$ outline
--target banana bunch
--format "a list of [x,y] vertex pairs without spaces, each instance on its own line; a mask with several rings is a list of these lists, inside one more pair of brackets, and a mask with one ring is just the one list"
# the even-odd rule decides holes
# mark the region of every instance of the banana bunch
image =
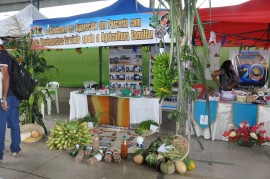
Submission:
[[57,120],[55,120],[57,124],[54,128],[51,129],[51,132],[47,142],[46,143],[50,149],[58,149],[60,150],[65,149],[68,147],[76,145],[76,144],[80,144],[80,146],[84,146],[92,143],[93,136],[91,134],[88,128],[88,126],[86,122],[80,123],[72,121],[70,122],[65,122],[63,123]]
[[168,53],[161,53],[155,56],[155,58],[154,65],[152,71],[154,78],[153,82],[155,95],[161,98],[165,97],[169,97],[172,93],[173,82],[177,81],[175,73],[174,64],[171,64],[170,66],[170,57]]

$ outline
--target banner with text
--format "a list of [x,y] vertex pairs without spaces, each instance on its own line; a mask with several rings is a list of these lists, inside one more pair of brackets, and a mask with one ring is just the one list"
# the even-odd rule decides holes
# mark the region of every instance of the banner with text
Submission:
[[125,14],[127,15],[122,15],[101,17],[82,19],[73,20],[66,22],[61,23],[49,24],[46,20],[36,21],[31,27],[32,49],[48,49],[71,48],[92,47],[103,46],[126,45],[149,44],[157,43],[161,40],[155,37],[155,30],[153,24],[151,20],[153,19],[152,14]]

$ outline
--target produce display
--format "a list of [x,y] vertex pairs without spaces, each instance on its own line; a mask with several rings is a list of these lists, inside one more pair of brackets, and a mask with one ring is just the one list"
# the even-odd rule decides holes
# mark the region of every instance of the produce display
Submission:
[[153,125],[159,127],[159,124],[156,122],[152,120],[145,120],[147,121],[142,121],[139,126],[140,127],[135,128],[135,132],[140,135],[146,136],[150,134],[152,134],[158,131],[152,131],[151,129],[151,125]]
[[51,129],[51,132],[49,137],[48,138],[47,144],[50,149],[57,149],[62,150],[60,149],[65,149],[68,147],[78,144],[81,146],[85,146],[90,144],[92,143],[92,139],[93,137],[90,132],[88,126],[86,122],[81,123],[73,121],[69,122],[65,121],[66,122],[61,122],[57,120],[55,120],[57,124],[54,128]]
[[[71,157],[74,157],[76,162],[84,163],[90,165],[95,165],[102,161],[109,163],[113,162],[117,163],[126,157],[121,158],[120,152],[117,149],[111,150],[104,146],[99,146],[99,138],[97,133],[93,136],[86,122],[81,123],[72,121],[70,122],[62,122],[55,120],[57,125],[52,129],[49,137],[47,143],[50,149],[59,149],[57,150],[65,149]],[[156,170],[165,174],[171,174],[176,172],[183,175],[186,171],[190,171],[196,168],[195,162],[187,156],[189,152],[189,142],[185,137],[181,136],[170,135],[165,137],[158,137],[150,144],[148,148],[139,148],[135,151],[133,160],[137,165],[145,164],[156,169]],[[138,128],[142,131],[149,130],[150,126],[157,124],[153,121],[149,120],[147,121],[143,121]],[[38,136],[37,131],[32,131],[31,134],[26,134],[22,137],[33,136]],[[124,137],[122,145],[127,142]]]
[[160,171],[166,174],[171,174],[176,172],[182,174],[186,172],[187,170],[191,171],[191,170],[195,169],[195,162],[191,159],[187,157],[187,156],[189,152],[189,143],[185,137],[179,136],[170,135],[164,138],[158,137],[151,143],[147,149],[141,148],[136,150],[134,154],[134,162],[137,164],[141,164],[145,163],[145,164],[150,166],[156,168],[157,171]]
[[152,73],[154,77],[153,83],[154,87],[155,96],[160,97],[160,99],[161,99],[165,97],[170,97],[172,93],[173,89],[173,85],[176,81],[177,83],[177,74],[175,68],[174,70],[174,66],[173,61],[171,64],[170,54],[166,53],[161,53],[155,56],[155,58],[154,65],[152,71]]

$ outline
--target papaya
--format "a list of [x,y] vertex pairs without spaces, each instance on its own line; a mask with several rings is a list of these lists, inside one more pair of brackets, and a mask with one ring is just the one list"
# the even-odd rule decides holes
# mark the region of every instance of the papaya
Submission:
[[196,164],[195,164],[194,160],[190,159],[191,158],[187,158],[182,161],[186,164],[186,166],[187,170],[191,171],[195,169],[196,168]]

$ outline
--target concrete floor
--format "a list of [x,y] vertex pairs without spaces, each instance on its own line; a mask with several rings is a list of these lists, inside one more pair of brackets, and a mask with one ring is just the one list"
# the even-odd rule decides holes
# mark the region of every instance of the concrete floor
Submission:
[[[196,164],[196,169],[188,172],[183,175],[175,174],[169,175],[165,175],[156,171],[156,170],[145,165],[137,165],[133,163],[133,156],[130,154],[127,160],[123,160],[119,163],[110,163],[100,162],[95,166],[90,166],[84,163],[78,163],[71,157],[63,151],[49,150],[45,144],[46,139],[30,144],[21,143],[24,156],[20,158],[14,158],[9,155],[9,150],[10,140],[9,129],[7,131],[5,146],[5,153],[3,162],[0,166],[0,179],[43,179],[84,179],[88,178],[93,179],[144,179],[172,179],[176,178],[191,179],[215,179],[219,178],[228,179],[270,179],[270,172],[270,147],[265,146],[249,148],[243,147],[223,141],[213,141],[200,139],[206,151],[202,152],[195,138],[191,138],[191,158],[195,160]],[[47,128],[52,128],[55,124],[52,119],[69,120],[69,108],[68,103],[61,103],[60,108],[60,115],[54,114],[50,116],[45,116],[45,121]],[[158,135],[167,135],[175,132],[174,122],[166,120],[166,113],[163,111],[163,123],[159,133],[147,138],[145,142],[146,146]]]

